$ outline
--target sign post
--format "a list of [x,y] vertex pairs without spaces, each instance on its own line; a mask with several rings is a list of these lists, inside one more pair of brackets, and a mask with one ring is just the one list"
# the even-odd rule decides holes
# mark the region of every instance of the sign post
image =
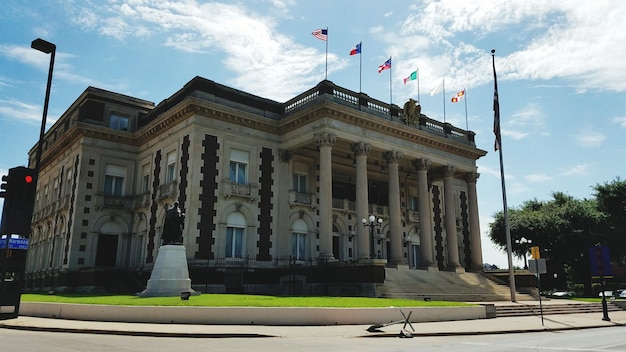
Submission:
[[610,255],[608,246],[599,243],[589,248],[589,257],[592,279],[599,279],[601,284],[602,302],[603,316],[602,321],[610,321],[608,314],[608,310],[605,293],[605,278],[612,278],[613,276]]
[[546,260],[540,258],[540,251],[538,246],[532,246],[531,249],[531,259],[528,264],[529,264],[529,271],[535,274],[537,281],[537,285],[539,297],[540,312],[542,324],[544,326],[543,312],[542,305],[541,293],[540,284],[540,274],[544,274],[548,272],[547,271]]

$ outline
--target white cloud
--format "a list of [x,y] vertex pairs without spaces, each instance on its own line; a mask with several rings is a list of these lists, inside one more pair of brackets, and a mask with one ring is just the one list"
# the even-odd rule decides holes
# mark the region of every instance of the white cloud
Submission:
[[525,175],[526,180],[533,183],[540,183],[550,181],[553,179],[552,177],[545,174],[531,174],[526,176]]
[[[256,94],[262,94],[268,98],[283,101],[319,82],[324,73],[325,57],[318,49],[306,47],[293,41],[289,36],[278,33],[275,19],[261,13],[255,13],[248,7],[238,4],[214,3],[202,3],[190,0],[182,3],[174,2],[153,2],[133,1],[114,6],[98,8],[99,17],[90,16],[95,11],[88,8],[78,8],[77,12],[87,14],[78,23],[91,30],[95,30],[104,35],[123,40],[128,36],[144,38],[157,35],[163,38],[164,45],[186,52],[199,53],[217,50],[227,53],[223,63],[216,63],[236,73],[236,77],[228,83]],[[329,53],[328,58],[329,73],[347,67],[347,60],[338,58],[337,55]],[[283,11],[291,2],[278,1],[269,1],[277,9]],[[91,4],[83,6],[95,6]]]
[[569,176],[586,174],[590,167],[590,165],[585,163],[586,164],[579,164],[572,167],[568,169],[566,169],[562,172],[561,173],[562,176]]
[[606,136],[599,132],[588,130],[589,131],[584,131],[578,134],[575,138],[579,145],[583,147],[597,147],[601,145],[606,140]]
[[[619,124],[621,127],[626,128],[626,117],[614,117],[612,120],[612,122]],[[0,81],[1,83],[1,78]]]
[[42,111],[41,106],[27,103],[15,100],[0,100],[0,118],[5,119],[15,120],[36,121],[41,121],[42,117]]

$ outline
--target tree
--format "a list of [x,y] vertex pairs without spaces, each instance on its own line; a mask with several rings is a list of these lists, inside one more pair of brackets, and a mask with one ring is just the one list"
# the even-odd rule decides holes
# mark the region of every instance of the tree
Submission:
[[[532,241],[532,245],[540,247],[542,257],[547,260],[549,273],[557,275],[558,281],[554,284],[565,288],[566,282],[585,283],[585,291],[590,294],[589,268],[586,249],[604,238],[605,222],[606,216],[598,210],[596,200],[578,200],[561,192],[554,192],[551,200],[543,202],[535,199],[523,203],[519,209],[509,209],[509,225],[513,252],[518,258],[528,253],[528,246],[522,246],[515,244],[515,240],[524,237]],[[502,248],[506,250],[506,236],[503,212],[498,212],[490,226],[490,231],[489,235],[493,242]]]
[[601,184],[597,184],[593,187],[599,210],[605,214],[607,218],[607,229],[606,227],[607,238],[602,242],[609,246],[612,260],[624,265],[626,265],[626,228],[626,180],[622,180],[618,177],[614,181]]

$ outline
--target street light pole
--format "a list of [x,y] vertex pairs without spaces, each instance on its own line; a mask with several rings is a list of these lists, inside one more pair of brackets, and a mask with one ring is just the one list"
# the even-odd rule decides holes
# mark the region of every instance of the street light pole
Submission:
[[31,48],[47,54],[51,54],[48,75],[47,84],[44,103],[42,120],[35,163],[35,169],[37,173],[37,177],[39,175],[40,167],[43,145],[46,123],[49,101],[52,79],[55,56],[56,49],[56,45],[39,38],[38,38],[31,42]]
[[383,220],[380,218],[377,219],[374,215],[370,215],[368,219],[362,218],[362,222],[364,226],[369,226],[370,228],[370,259],[374,259],[376,257],[375,252],[374,245],[375,247],[375,240],[374,229],[377,225],[379,228],[382,224]]

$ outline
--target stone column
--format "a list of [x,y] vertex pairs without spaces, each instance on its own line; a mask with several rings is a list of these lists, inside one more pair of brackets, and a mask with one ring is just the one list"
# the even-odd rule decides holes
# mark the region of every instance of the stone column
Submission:
[[368,186],[367,163],[367,156],[371,150],[371,144],[361,142],[353,144],[352,148],[356,157],[356,220],[355,229],[357,233],[357,253],[356,255],[358,259],[368,259],[370,256],[370,245],[369,236],[370,238],[369,228],[362,225],[362,219],[368,219],[369,214],[368,207]]
[[319,232],[320,260],[325,261],[330,261],[334,260],[332,249],[332,160],[331,155],[332,147],[336,140],[336,135],[325,132],[315,134],[315,138],[320,150],[320,162],[319,201]]
[[430,207],[430,194],[428,182],[428,170],[431,165],[431,161],[427,159],[419,159],[412,161],[417,173],[418,193],[419,229],[421,262],[420,264],[429,270],[436,270],[437,266],[434,265],[433,256],[433,242],[432,227],[433,229]]
[[458,272],[463,271],[459,262],[458,241],[457,235],[456,216],[453,187],[453,181],[456,168],[452,166],[445,166],[443,169],[444,179],[443,177],[444,185],[445,217],[445,225],[447,245],[448,263],[448,268]]
[[472,270],[479,271],[483,270],[483,264],[479,218],[476,184],[480,174],[476,172],[471,172],[466,175],[468,191],[469,230],[470,234],[470,241]]
[[402,153],[396,151],[386,152],[384,156],[388,164],[388,180],[390,228],[391,254],[390,258],[391,263],[397,264],[403,262],[403,240],[402,236],[401,209],[400,187],[399,176],[399,162],[402,157]]

